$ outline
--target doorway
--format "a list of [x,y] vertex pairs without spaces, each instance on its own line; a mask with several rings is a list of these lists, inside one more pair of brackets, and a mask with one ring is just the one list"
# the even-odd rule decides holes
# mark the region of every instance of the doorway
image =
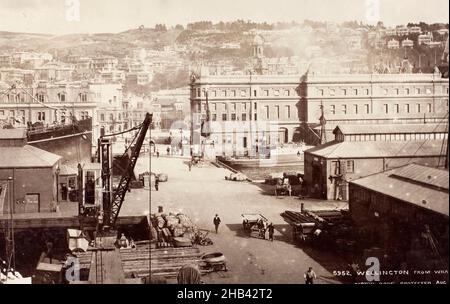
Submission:
[[283,127],[281,128],[279,128],[279,133],[278,137],[279,139],[279,143],[280,143],[284,144],[289,142],[289,138],[288,129]]

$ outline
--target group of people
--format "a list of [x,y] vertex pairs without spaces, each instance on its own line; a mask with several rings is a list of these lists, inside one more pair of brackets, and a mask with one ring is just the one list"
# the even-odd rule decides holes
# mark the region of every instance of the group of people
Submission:
[[133,239],[131,237],[129,238],[126,237],[124,233],[122,233],[120,238],[117,239],[117,243],[120,249],[121,248],[132,248],[132,249],[136,248],[136,246]]
[[274,230],[274,226],[272,222],[269,223],[260,218],[257,222],[257,226],[259,231],[259,235],[262,239],[266,239],[265,234],[266,236],[266,232],[268,232],[269,240],[273,242]]
[[[267,230],[269,235],[269,240],[273,242],[274,230],[274,226],[272,222],[268,223],[261,218],[257,220],[257,226],[259,230],[259,236],[264,239],[265,239],[265,235]],[[314,281],[317,277],[315,273],[312,268],[313,267],[309,267],[307,271],[306,271],[304,275],[305,283],[308,284],[314,284]],[[215,216],[213,219],[213,223],[215,227],[215,231],[217,235],[218,229],[221,222],[221,220],[218,214],[215,214]]]

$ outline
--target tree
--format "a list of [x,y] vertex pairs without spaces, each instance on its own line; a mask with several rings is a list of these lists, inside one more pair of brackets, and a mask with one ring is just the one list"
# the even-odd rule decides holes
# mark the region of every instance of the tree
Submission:
[[180,24],[178,24],[175,26],[175,30],[178,30],[183,31],[184,30],[184,26]]
[[167,30],[166,25],[164,24],[156,24],[155,27],[155,31],[162,32],[166,32]]

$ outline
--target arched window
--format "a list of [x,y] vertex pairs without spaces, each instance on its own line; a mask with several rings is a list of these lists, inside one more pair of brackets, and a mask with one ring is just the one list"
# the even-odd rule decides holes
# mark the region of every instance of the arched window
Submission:
[[87,94],[85,93],[80,93],[79,96],[80,101],[83,102],[87,102]]
[[35,96],[38,101],[40,102],[44,102],[45,100],[45,95],[42,93],[37,93]]
[[18,93],[16,96],[16,102],[19,103],[24,103],[25,101],[25,96],[22,94]]
[[58,98],[59,101],[61,102],[65,102],[66,100],[66,93],[62,92],[57,94]]

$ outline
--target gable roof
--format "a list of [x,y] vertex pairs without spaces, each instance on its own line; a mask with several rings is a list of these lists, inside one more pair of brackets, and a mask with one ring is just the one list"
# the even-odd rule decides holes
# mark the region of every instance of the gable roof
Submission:
[[442,144],[442,140],[402,141],[374,141],[338,142],[334,140],[319,146],[306,150],[304,154],[310,154],[327,158],[363,158],[386,157],[403,157],[438,156],[442,154],[441,148]]
[[16,168],[39,167],[51,167],[55,165],[57,161],[61,160],[61,156],[57,155],[35,147],[28,145],[21,147],[0,147],[0,168]]
[[19,129],[15,128],[13,129],[0,129],[0,140],[5,139],[23,139],[27,137],[26,134],[26,129]]
[[340,130],[342,134],[346,135],[355,134],[385,134],[408,133],[446,133],[448,132],[446,124],[430,123],[424,124],[342,124],[338,126],[334,129],[333,133],[336,134],[337,130]]
[[[447,216],[449,216],[449,196],[448,189],[449,171],[438,169],[415,164],[409,164],[409,165],[364,177],[356,180],[350,181],[350,184],[355,184],[362,187],[385,195],[416,206],[422,208]],[[446,183],[445,188],[440,187]]]

